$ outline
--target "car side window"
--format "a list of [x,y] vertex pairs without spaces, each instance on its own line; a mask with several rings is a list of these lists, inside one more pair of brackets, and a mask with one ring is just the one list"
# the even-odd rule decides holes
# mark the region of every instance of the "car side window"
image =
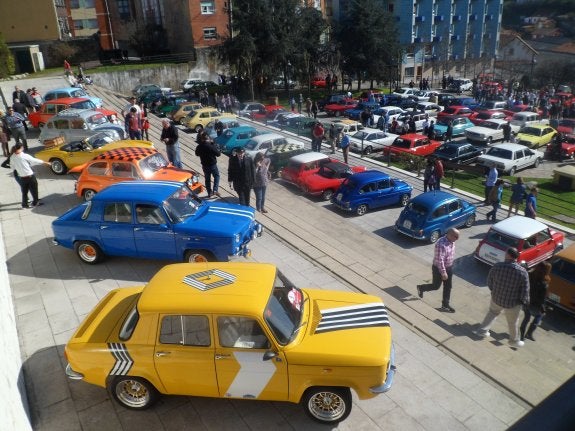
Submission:
[[448,208],[446,204],[440,206],[433,212],[432,217],[433,219],[445,216],[448,214]]
[[359,190],[359,194],[361,194],[373,192],[376,190],[376,183],[369,183],[365,185]]
[[459,200],[455,200],[455,201],[450,202],[448,208],[448,212],[451,213],[460,209],[461,208],[461,204]]
[[157,225],[161,224],[165,222],[161,210],[158,206],[154,205],[142,204],[136,204],[136,218],[138,223],[147,224],[153,224]]
[[104,209],[104,221],[108,222],[125,223],[131,223],[132,219],[131,210],[131,206],[126,203],[107,203]]
[[536,234],[536,238],[537,244],[539,244],[548,241],[550,238],[551,240],[551,235],[548,230],[543,230]]
[[186,346],[207,347],[211,345],[210,328],[207,316],[181,315],[175,315],[171,316],[163,316],[161,324],[159,342],[162,344],[176,344]]
[[378,182],[378,190],[385,190],[389,188],[390,187],[390,183],[389,179],[385,179]]
[[116,162],[112,164],[112,175],[116,177],[131,178],[137,178],[137,175],[133,172],[132,165],[128,163],[124,163]]
[[57,105],[51,104],[46,104],[44,108],[44,112],[48,114],[56,114],[57,112]]
[[270,342],[259,324],[256,320],[247,317],[227,316],[222,316],[217,318],[219,344],[223,347],[236,348],[259,349],[266,349],[270,347]]
[[71,128],[74,129],[83,129],[87,128],[83,120],[81,119],[73,119],[71,122]]
[[94,175],[101,176],[106,175],[108,166],[107,162],[98,162],[91,164],[88,168],[88,173],[92,175]]
[[68,120],[66,119],[58,119],[53,122],[56,129],[62,129],[62,130],[70,128],[69,127]]

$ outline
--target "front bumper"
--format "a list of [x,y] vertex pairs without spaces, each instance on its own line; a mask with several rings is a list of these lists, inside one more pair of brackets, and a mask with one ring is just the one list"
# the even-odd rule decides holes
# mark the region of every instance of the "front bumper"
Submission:
[[73,380],[82,380],[84,377],[84,375],[80,373],[75,371],[72,369],[70,364],[68,363],[65,370],[67,377]]
[[371,393],[376,394],[384,393],[390,390],[393,384],[394,376],[397,370],[395,363],[395,351],[393,343],[392,345],[390,355],[390,360],[388,368],[385,382],[381,385],[375,387],[371,387],[369,390]]

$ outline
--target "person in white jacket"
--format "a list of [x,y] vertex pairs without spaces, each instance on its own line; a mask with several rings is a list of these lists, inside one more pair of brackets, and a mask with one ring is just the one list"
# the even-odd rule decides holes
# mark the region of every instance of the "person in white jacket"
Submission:
[[17,143],[13,149],[13,153],[10,158],[10,168],[14,170],[16,175],[18,175],[18,182],[20,186],[22,194],[22,208],[29,208],[28,199],[28,192],[32,193],[32,206],[35,207],[43,204],[39,201],[38,190],[38,183],[33,170],[32,171],[32,166],[37,165],[45,165],[50,166],[50,162],[45,162],[24,152],[24,147],[21,143]]

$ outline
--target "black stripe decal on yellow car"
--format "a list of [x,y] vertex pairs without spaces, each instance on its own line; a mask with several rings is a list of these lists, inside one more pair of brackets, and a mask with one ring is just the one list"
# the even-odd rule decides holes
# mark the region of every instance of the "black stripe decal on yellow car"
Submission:
[[204,291],[234,283],[236,278],[234,275],[218,269],[211,269],[205,271],[189,274],[182,279],[184,283],[199,290]]
[[383,326],[389,326],[389,321],[387,312],[385,306],[381,303],[373,303],[369,304],[364,304],[353,306],[321,310],[321,319],[314,333],[319,333],[340,330],[366,327]]
[[112,369],[109,374],[112,375],[126,375],[130,370],[133,364],[133,361],[124,343],[108,343],[108,347],[112,355],[116,361]]

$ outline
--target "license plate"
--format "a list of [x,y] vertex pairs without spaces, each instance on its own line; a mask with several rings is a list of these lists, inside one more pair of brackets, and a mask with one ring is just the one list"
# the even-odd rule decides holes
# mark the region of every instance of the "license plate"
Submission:
[[409,220],[405,220],[403,223],[403,227],[407,229],[411,229],[412,225],[412,222]]

